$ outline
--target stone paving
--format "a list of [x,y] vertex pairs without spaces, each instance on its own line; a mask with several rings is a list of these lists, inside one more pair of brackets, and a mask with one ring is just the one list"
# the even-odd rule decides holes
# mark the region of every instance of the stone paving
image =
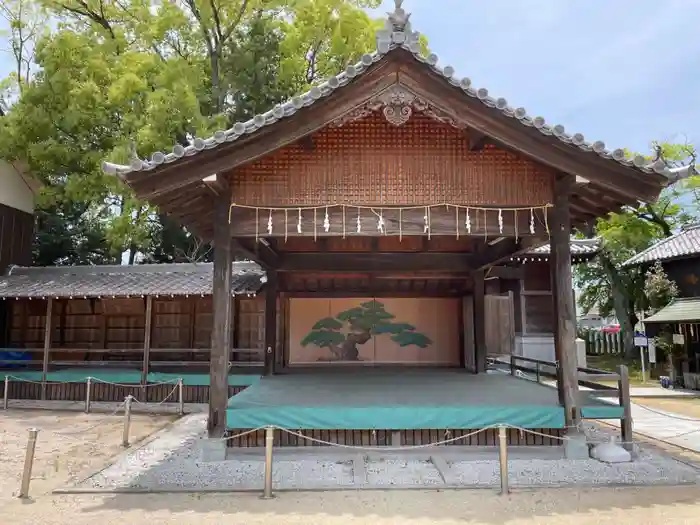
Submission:
[[[633,432],[675,445],[683,447],[696,452],[700,452],[700,419],[692,418],[644,406],[643,399],[638,402],[632,402]],[[609,420],[605,422],[618,427],[621,424],[618,420]],[[600,398],[612,403],[617,400],[607,398]]]

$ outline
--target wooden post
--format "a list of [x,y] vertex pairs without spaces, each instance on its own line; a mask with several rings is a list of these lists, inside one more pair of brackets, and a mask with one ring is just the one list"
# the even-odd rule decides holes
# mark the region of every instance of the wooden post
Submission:
[[619,402],[623,409],[623,417],[621,420],[621,436],[623,443],[623,447],[629,451],[633,451],[633,424],[631,408],[631,403],[629,379],[628,367],[624,365],[619,365],[617,369],[619,376],[618,386],[619,388]]
[[476,373],[486,372],[486,357],[487,353],[486,344],[485,317],[485,273],[482,269],[473,273],[474,285],[474,329],[476,353]]
[[278,280],[277,271],[268,269],[266,273],[267,277],[267,281],[265,285],[265,354],[264,358],[265,370],[265,375],[273,375],[275,371],[275,365],[277,349],[277,302]]
[[213,320],[210,365],[210,380],[208,434],[209,438],[217,438],[224,436],[226,425],[225,417],[228,398],[228,376],[230,355],[232,295],[231,291],[232,271],[232,243],[228,216],[231,196],[227,193],[218,197],[215,204],[214,225],[214,257],[213,280]]
[[555,352],[560,368],[558,387],[565,411],[566,426],[576,425],[580,420],[578,401],[578,384],[576,350],[575,346],[576,330],[575,308],[571,291],[572,285],[572,277],[570,243],[571,226],[569,204],[569,192],[575,179],[568,175],[554,183],[554,206],[550,215],[552,266],[551,264],[555,321]]
[[143,349],[142,379],[141,380],[142,385],[147,385],[147,377],[149,372],[150,354],[152,334],[152,321],[153,317],[152,313],[153,299],[150,295],[146,297],[145,314],[144,344]]
[[42,400],[46,400],[46,391],[47,387],[46,383],[47,379],[49,365],[52,328],[53,299],[48,297],[47,301],[46,318],[44,334],[43,360],[42,373],[42,389],[41,396]]

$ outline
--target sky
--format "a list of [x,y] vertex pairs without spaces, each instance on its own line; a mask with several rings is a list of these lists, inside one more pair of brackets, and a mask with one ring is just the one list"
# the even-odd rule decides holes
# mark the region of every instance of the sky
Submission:
[[[431,50],[440,57],[439,65],[453,65],[459,77],[469,77],[476,88],[485,87],[493,97],[505,97],[512,107],[525,107],[531,115],[544,117],[548,123],[562,124],[569,133],[581,132],[590,141],[603,140],[610,150],[621,146],[640,153],[649,153],[651,141],[700,142],[700,39],[696,37],[697,22],[700,18],[700,0],[405,0],[403,8],[412,15],[413,28],[427,36]],[[0,56],[0,75],[5,76],[13,65],[9,56],[3,52]],[[370,12],[380,18],[394,8],[394,0],[384,0],[381,8]]]
[[[411,15],[412,28],[427,36],[430,49],[439,56],[439,66],[452,65],[458,77],[469,77],[476,88],[486,87],[492,96],[505,98],[512,107],[525,107],[530,115],[544,117],[548,123],[563,124],[568,133],[580,132],[590,141],[603,140],[609,149],[620,147],[647,154],[653,141],[700,143],[700,40],[697,36],[697,22],[700,18],[700,0],[404,0],[403,8]],[[384,0],[377,17],[394,9],[394,0]]]

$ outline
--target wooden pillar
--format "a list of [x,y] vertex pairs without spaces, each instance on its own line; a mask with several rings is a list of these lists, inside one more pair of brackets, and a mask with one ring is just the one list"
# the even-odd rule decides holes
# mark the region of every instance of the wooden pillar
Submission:
[[226,409],[228,398],[228,376],[230,356],[232,295],[231,291],[232,277],[232,242],[228,217],[230,202],[230,195],[226,193],[217,198],[215,206],[214,222],[214,232],[213,295],[213,319],[210,364],[209,414],[207,427],[209,438],[215,438],[222,437],[226,428]]
[[145,320],[143,354],[142,375],[141,381],[142,385],[146,385],[149,371],[151,342],[152,336],[152,326],[153,314],[152,310],[153,304],[153,300],[152,296],[146,296],[145,313]]
[[570,245],[571,224],[569,206],[569,193],[573,183],[573,177],[567,176],[556,181],[554,187],[554,206],[550,214],[552,273],[553,296],[555,317],[555,353],[560,366],[558,388],[565,411],[566,425],[576,425],[580,420],[576,349],[575,345],[576,331],[576,321],[572,290],[572,275]]
[[275,371],[275,364],[277,356],[277,310],[278,278],[277,271],[269,269],[266,271],[267,281],[265,284],[265,355],[264,359],[265,371],[265,375],[273,375]]
[[52,329],[53,299],[49,297],[47,300],[46,317],[44,335],[43,357],[42,376],[42,392],[41,394],[42,400],[46,400],[46,386],[50,357],[50,353]]
[[485,274],[484,270],[479,270],[473,273],[474,283],[474,299],[473,303],[474,315],[474,332],[476,355],[476,373],[482,373],[486,371],[486,357],[487,353],[486,344],[485,311]]

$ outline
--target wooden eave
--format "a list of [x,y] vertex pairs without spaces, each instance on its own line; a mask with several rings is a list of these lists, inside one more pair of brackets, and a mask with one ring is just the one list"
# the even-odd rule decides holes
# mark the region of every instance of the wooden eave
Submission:
[[148,170],[126,173],[121,176],[134,190],[137,196],[158,205],[166,213],[181,217],[184,225],[207,229],[202,217],[196,218],[178,198],[186,193],[189,199],[204,201],[214,193],[201,179],[216,173],[220,183],[238,167],[259,159],[318,131],[362,105],[391,86],[400,84],[426,100],[456,121],[504,148],[513,151],[562,173],[581,177],[590,182],[574,187],[571,202],[572,223],[581,224],[636,202],[654,200],[669,180],[665,175],[651,171],[644,171],[565,143],[555,136],[548,136],[493,107],[485,106],[481,100],[467,95],[458,87],[449,82],[426,63],[419,62],[411,52],[401,48],[395,48],[346,85],[290,116],[238,139]]

